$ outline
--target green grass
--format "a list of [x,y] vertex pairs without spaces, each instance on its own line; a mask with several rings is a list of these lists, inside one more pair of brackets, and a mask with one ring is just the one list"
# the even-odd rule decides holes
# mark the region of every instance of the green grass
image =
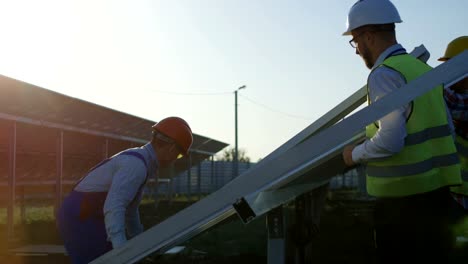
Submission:
[[[29,224],[40,221],[55,221],[54,210],[54,206],[50,205],[46,205],[24,206],[24,219],[22,219],[21,206],[17,204],[14,208],[14,225],[23,224]],[[5,225],[7,222],[7,208],[3,207],[4,208],[0,208],[0,225]],[[188,200],[186,196],[176,196],[173,200],[173,204],[182,203],[188,203]],[[144,198],[141,203],[142,206],[149,205],[151,206],[154,205],[154,199],[150,198]],[[169,212],[164,212],[164,216],[168,213],[172,215],[176,211],[172,210],[167,211]],[[47,201],[44,201],[37,204],[47,204]],[[180,208],[176,206],[175,208]],[[194,199],[191,200],[194,202]]]
[[[21,214],[21,206],[15,206],[14,211],[14,215],[13,220],[15,225],[20,224],[29,224],[40,221],[54,221],[55,217],[54,216],[54,206],[46,206],[24,207],[24,219],[22,219]],[[0,225],[5,225],[7,222],[7,208],[0,208]]]
[[[322,214],[320,231],[312,242],[312,255],[316,263],[351,263],[370,264],[374,263],[374,257],[372,221],[369,201],[354,201],[352,192],[345,192],[334,194],[328,201]],[[151,264],[196,263],[205,264],[218,263],[229,264],[233,263],[250,264],[257,264],[266,263],[267,245],[267,234],[265,216],[261,216],[245,226],[235,215],[214,227],[185,242],[187,249],[185,253],[171,258],[155,256],[150,256],[139,264]],[[19,205],[15,209],[15,228],[16,246],[28,244],[60,244],[61,240],[56,232],[53,206],[37,206],[25,208],[25,222],[21,221]],[[146,229],[159,223],[195,202],[184,196],[178,196],[172,203],[162,200],[156,209],[153,199],[144,199],[140,207],[141,220]],[[0,208],[0,235],[6,232],[6,208]],[[467,248],[460,248],[455,258],[466,259]],[[464,222],[457,227],[457,231],[461,233],[466,232],[468,222]],[[5,240],[1,240],[0,248],[13,247]]]
[[[265,216],[261,216],[245,226],[235,215],[223,222],[184,243],[190,251],[204,252],[208,256],[220,259],[229,258],[234,259],[238,256],[246,256],[250,259],[254,259],[259,263],[264,263],[267,252],[267,234]],[[323,217],[322,232],[317,239],[315,245],[317,257],[323,259],[330,258],[329,249],[332,248],[338,252],[342,252],[341,256],[353,259],[352,249],[358,247],[368,248],[369,242],[369,229],[366,223],[348,215],[346,211],[336,209],[328,212]],[[52,206],[26,208],[26,218],[23,224],[20,220],[20,207],[15,207],[15,231],[22,244],[62,243],[56,231]],[[156,209],[152,200],[145,199],[140,207],[141,220],[146,229],[155,225],[195,202],[187,202],[186,197],[180,197],[171,203],[162,200]],[[5,231],[6,209],[1,209],[0,214],[1,219],[0,226]],[[251,262],[242,262],[246,264]]]

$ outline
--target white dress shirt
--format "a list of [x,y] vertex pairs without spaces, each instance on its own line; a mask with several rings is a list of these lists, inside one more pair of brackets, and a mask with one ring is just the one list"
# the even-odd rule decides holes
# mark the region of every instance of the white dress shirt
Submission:
[[142,192],[136,197],[140,188],[145,181],[148,172],[148,177],[156,177],[156,171],[158,166],[155,152],[150,142],[141,147],[131,149],[132,152],[137,152],[144,157],[149,170],[147,170],[144,163],[137,157],[129,155],[115,155],[106,163],[92,171],[73,189],[80,192],[108,192],[103,211],[105,218],[104,219],[109,242],[110,240],[114,248],[121,246],[127,241],[126,233],[130,238],[142,232],[143,228],[140,221],[138,207],[141,201]]

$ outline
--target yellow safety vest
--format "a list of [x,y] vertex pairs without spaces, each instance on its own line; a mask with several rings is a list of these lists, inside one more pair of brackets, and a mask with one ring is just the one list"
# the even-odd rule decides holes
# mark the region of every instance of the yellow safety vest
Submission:
[[460,159],[461,169],[461,174],[463,182],[462,186],[453,187],[452,186],[451,191],[456,193],[466,195],[468,196],[468,140],[461,138],[463,137],[457,136],[455,141],[458,153]]
[[[367,189],[369,194],[378,197],[401,197],[431,191],[444,186],[461,185],[460,165],[452,135],[448,124],[444,100],[442,93],[442,87],[440,86],[415,99],[411,104],[412,111],[406,123],[407,136],[402,151],[389,157],[370,160],[367,165]],[[408,54],[389,57],[378,67],[388,67],[402,73],[407,83],[429,71],[431,67]],[[378,128],[376,124],[370,124],[366,129],[366,135],[369,139],[374,136]]]

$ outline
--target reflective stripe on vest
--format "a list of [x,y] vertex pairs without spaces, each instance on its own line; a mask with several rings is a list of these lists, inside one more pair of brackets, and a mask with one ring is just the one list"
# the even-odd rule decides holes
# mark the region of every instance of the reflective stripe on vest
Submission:
[[450,155],[445,155],[431,158],[420,162],[406,165],[394,166],[387,166],[383,167],[377,166],[367,166],[367,175],[373,175],[373,177],[395,177],[395,175],[401,176],[401,177],[414,175],[424,173],[433,169],[434,168],[439,168],[449,166],[454,164],[458,164],[459,160],[457,154],[448,154]]
[[[461,184],[459,160],[447,120],[445,105],[442,93],[442,87],[437,87],[412,101],[412,111],[407,121],[406,126],[407,135],[403,149],[398,153],[389,157],[378,159],[369,160],[367,167],[367,186],[369,194],[379,197],[390,197],[405,196],[434,190],[444,186]],[[388,67],[401,73],[407,82],[409,82],[430,70],[432,68],[408,54],[389,57],[378,67]],[[370,138],[374,136],[378,129],[375,123],[366,127],[366,135]],[[432,109],[429,115],[426,109]]]
[[427,128],[422,131],[407,135],[405,139],[405,146],[420,144],[428,140],[438,138],[440,137],[451,136],[450,129],[448,124],[444,125],[443,125],[435,127]]

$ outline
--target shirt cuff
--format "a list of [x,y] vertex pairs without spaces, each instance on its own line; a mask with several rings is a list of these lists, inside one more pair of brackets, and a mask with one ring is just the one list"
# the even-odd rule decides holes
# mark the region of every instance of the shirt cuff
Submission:
[[365,145],[364,143],[356,146],[355,147],[352,152],[352,159],[354,163],[361,163],[365,160],[366,154],[364,146]]
[[118,248],[124,245],[126,242],[127,241],[126,236],[123,232],[121,232],[112,236],[110,239],[112,243],[113,249]]

